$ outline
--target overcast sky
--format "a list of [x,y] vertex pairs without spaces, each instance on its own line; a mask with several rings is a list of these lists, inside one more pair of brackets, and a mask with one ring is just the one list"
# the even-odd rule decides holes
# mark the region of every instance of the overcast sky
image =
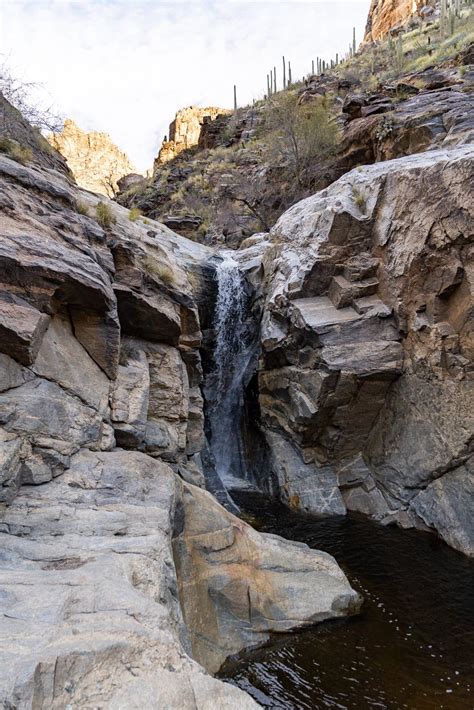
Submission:
[[105,130],[141,171],[150,167],[169,124],[178,108],[191,105],[231,107],[233,103],[233,84],[237,84],[239,104],[245,104],[265,94],[267,71],[276,64],[280,84],[283,53],[291,62],[293,77],[297,78],[311,71],[311,60],[319,56],[328,59],[346,51],[352,37],[352,26],[356,27],[358,42],[362,37],[370,0],[172,0],[0,0],[0,52],[5,55],[12,72],[28,80],[41,82],[59,111],[85,129]]

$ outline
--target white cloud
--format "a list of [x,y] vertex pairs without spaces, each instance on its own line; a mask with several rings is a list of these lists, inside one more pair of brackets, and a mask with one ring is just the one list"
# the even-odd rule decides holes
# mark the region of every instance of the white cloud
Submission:
[[352,36],[352,27],[356,26],[358,39],[362,38],[369,0],[178,0],[163,2],[159,0],[3,0],[0,11],[0,45],[14,71],[29,80],[41,81],[62,113],[72,118],[83,128],[107,131],[120,148],[124,149],[140,170],[149,168],[176,109],[193,104],[231,106],[233,99],[233,85],[237,83],[239,103],[243,104],[263,95],[266,87],[266,74],[275,64],[281,82],[281,55],[291,60],[294,78],[308,73],[316,56],[331,58],[346,51]]

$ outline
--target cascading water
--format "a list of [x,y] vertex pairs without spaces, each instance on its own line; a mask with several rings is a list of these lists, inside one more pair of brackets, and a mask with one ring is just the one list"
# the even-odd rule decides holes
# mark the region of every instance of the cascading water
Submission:
[[214,366],[207,389],[210,448],[214,460],[216,473],[225,489],[242,486],[246,480],[246,470],[241,429],[246,381],[255,349],[255,338],[249,327],[249,298],[246,287],[246,282],[237,262],[230,253],[225,252],[216,269],[217,293],[214,322],[215,337]]

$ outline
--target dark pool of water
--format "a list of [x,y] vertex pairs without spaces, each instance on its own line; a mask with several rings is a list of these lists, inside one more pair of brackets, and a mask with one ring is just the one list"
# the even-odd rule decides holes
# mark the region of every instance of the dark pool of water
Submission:
[[300,633],[278,636],[268,646],[242,655],[225,666],[220,675],[248,692],[264,707],[284,709],[297,708],[383,709],[434,710],[473,710],[474,702],[474,563],[429,534],[383,527],[362,517],[354,516],[321,519],[293,514],[255,497],[241,494],[238,501],[242,508],[254,516],[252,522],[258,529],[303,542],[334,555],[353,585],[366,598],[362,614],[347,620],[327,623]]

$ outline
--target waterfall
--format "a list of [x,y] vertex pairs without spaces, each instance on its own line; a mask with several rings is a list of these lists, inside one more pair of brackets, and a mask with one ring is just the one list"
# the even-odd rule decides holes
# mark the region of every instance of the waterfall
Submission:
[[217,476],[225,488],[241,487],[246,478],[246,471],[241,429],[246,378],[254,351],[254,340],[248,326],[249,299],[246,288],[246,281],[231,253],[224,252],[222,261],[216,267],[217,295],[214,319],[215,340],[214,359],[214,369],[211,374],[209,392],[209,404],[210,448],[214,459]]

